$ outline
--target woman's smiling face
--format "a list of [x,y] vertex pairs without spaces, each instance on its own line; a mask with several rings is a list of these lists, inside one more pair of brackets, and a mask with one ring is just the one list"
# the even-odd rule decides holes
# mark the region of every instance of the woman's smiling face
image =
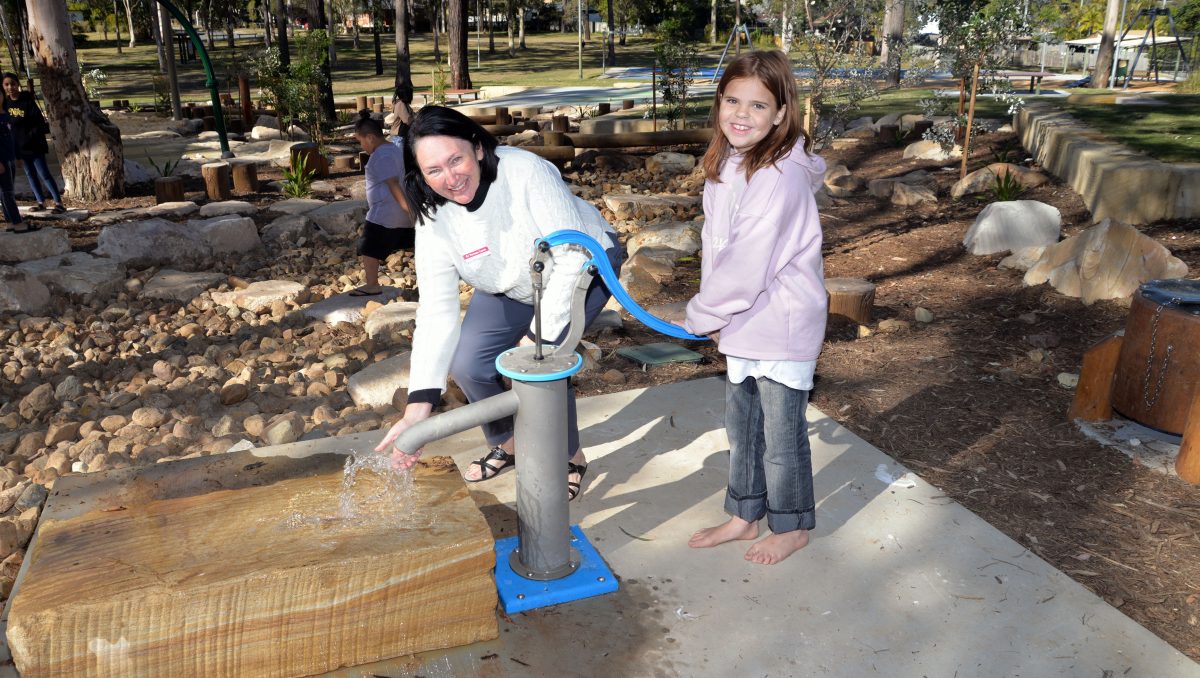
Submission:
[[452,202],[465,205],[473,200],[480,186],[482,173],[480,164],[484,154],[482,148],[467,140],[452,136],[439,135],[420,138],[414,145],[413,150],[419,168],[427,184],[439,195]]

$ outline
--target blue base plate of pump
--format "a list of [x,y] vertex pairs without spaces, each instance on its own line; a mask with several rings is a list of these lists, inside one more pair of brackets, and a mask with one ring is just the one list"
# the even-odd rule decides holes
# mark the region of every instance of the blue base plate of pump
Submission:
[[569,527],[573,537],[570,545],[580,553],[581,563],[576,571],[561,579],[546,581],[531,580],[516,574],[509,565],[510,554],[518,547],[518,536],[498,540],[495,544],[496,559],[495,576],[499,597],[506,614],[513,614],[537,608],[569,602],[613,592],[618,589],[618,582],[595,548],[589,542],[578,525]]

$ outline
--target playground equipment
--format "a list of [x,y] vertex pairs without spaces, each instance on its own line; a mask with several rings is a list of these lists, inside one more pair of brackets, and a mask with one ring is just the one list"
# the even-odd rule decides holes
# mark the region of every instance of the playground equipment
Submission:
[[[497,541],[496,582],[501,603],[508,614],[617,591],[617,581],[578,527],[570,527],[566,479],[568,379],[580,369],[583,360],[575,349],[585,329],[584,304],[586,293],[595,276],[599,274],[612,294],[632,315],[652,329],[677,338],[695,340],[705,339],[648,314],[622,288],[601,244],[578,231],[559,231],[537,241],[530,265],[534,292],[534,345],[510,349],[496,359],[498,371],[513,380],[512,390],[419,422],[405,431],[394,444],[400,450],[415,452],[431,442],[502,417],[515,416],[515,442],[520,454],[517,470],[518,536]],[[579,275],[574,290],[568,334],[560,345],[543,347],[541,332],[542,277],[553,247],[562,245],[581,246],[592,255]]]
[[[207,78],[205,85],[210,91],[212,103],[215,130],[218,135],[222,158],[229,158],[234,157],[229,147],[221,100],[210,58],[199,35],[192,24],[184,13],[168,0],[155,0],[160,4],[178,21],[194,46],[203,66]],[[251,120],[245,123],[250,124]]]

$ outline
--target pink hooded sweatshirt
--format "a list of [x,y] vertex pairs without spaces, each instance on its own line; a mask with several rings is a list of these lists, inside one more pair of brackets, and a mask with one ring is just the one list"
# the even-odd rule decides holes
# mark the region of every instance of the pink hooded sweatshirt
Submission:
[[804,361],[816,360],[820,351],[826,326],[827,298],[823,280],[822,235],[814,193],[822,182],[826,164],[821,157],[808,154],[799,142],[785,158],[754,173],[749,185],[740,169],[741,154],[730,154],[721,171],[721,182],[706,181],[703,201],[705,222],[702,232],[703,252],[700,292],[687,305],[685,328],[702,336],[720,330],[718,349],[724,354],[745,359]]

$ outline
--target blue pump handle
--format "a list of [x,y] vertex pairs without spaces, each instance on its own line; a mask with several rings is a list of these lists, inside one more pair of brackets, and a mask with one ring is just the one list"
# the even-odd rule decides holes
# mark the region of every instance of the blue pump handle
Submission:
[[678,339],[693,340],[706,340],[707,337],[695,335],[676,325],[662,320],[649,313],[633,300],[620,283],[617,275],[605,254],[605,248],[597,241],[584,233],[573,230],[560,230],[539,239],[538,243],[544,242],[551,247],[567,244],[578,245],[587,250],[592,257],[584,264],[584,268],[595,265],[608,289],[621,305],[637,319],[648,327],[658,332]]

